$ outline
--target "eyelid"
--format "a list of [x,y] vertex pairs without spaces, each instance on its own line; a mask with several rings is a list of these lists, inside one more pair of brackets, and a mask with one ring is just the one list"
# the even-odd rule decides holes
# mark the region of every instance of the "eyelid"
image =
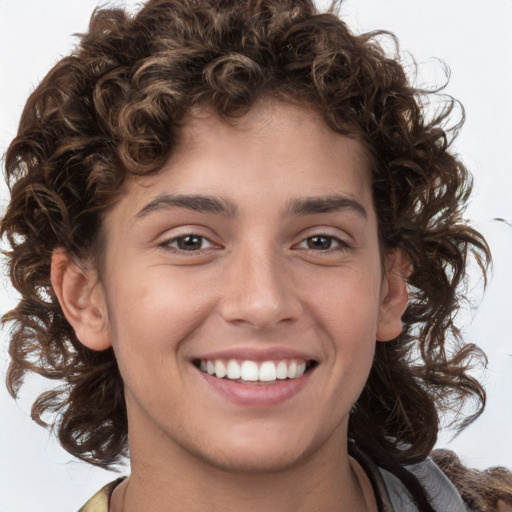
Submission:
[[[207,238],[207,237],[190,233],[190,234],[181,235],[174,237],[170,239],[166,242],[164,242],[166,246],[172,246],[173,243],[185,238],[190,237],[194,237],[202,240],[204,245],[204,241],[205,242],[211,246],[215,245]],[[203,245],[200,249],[204,249]]]
[[[309,239],[316,237],[325,237],[330,239],[333,241],[334,247],[324,250],[324,252],[330,252],[338,249],[339,250],[348,249],[354,246],[355,240],[349,231],[348,233],[343,227],[329,224],[326,225],[318,224],[316,225],[312,225],[302,230],[297,235],[298,242],[293,244],[293,247],[297,247],[305,243]],[[308,250],[316,252],[321,252],[320,250],[305,248]]]
[[[220,249],[221,245],[215,242],[209,237],[193,229],[190,229],[165,237],[162,241],[158,243],[158,246],[166,250],[180,254],[191,255],[197,255],[212,249]],[[203,246],[198,249],[181,249],[175,245],[179,240],[187,237],[197,237],[203,241]],[[208,246],[204,247],[204,242],[206,241],[207,245]]]
[[335,235],[327,233],[317,232],[319,233],[314,233],[305,237],[297,244],[296,243],[294,247],[298,248],[309,240],[315,237],[323,237],[329,239],[335,243],[335,247],[330,247],[327,249],[313,249],[309,247],[304,247],[304,249],[316,252],[326,252],[338,250],[342,250],[350,248],[350,244],[345,240]]

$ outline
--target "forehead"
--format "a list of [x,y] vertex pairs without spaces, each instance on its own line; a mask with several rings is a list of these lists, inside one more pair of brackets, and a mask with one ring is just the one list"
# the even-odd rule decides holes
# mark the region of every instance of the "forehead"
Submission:
[[312,110],[284,103],[267,101],[259,103],[241,118],[225,120],[206,110],[194,112],[183,125],[179,133],[177,146],[168,160],[156,174],[129,180],[120,202],[132,211],[136,204],[140,209],[163,194],[191,194],[224,198],[244,210],[254,212],[259,207],[284,209],[286,204],[299,198],[341,195],[365,204],[365,209],[372,208],[371,178],[368,154],[363,145],[354,137],[339,134],[330,129],[318,113]]
[[[159,173],[164,174],[170,169],[176,183],[192,179],[199,173],[204,180],[220,178],[223,173],[230,172],[237,185],[246,180],[248,186],[255,179],[259,186],[263,181],[269,188],[280,183],[284,185],[287,178],[298,187],[302,185],[310,187],[308,193],[313,191],[315,183],[327,174],[342,181],[352,180],[351,185],[361,188],[371,187],[370,158],[362,143],[357,138],[339,134],[329,128],[319,113],[313,110],[286,103],[268,100],[259,102],[243,117],[232,119],[222,119],[207,110],[194,112],[184,124],[179,134],[177,147]],[[146,180],[146,184],[159,182],[159,174]]]

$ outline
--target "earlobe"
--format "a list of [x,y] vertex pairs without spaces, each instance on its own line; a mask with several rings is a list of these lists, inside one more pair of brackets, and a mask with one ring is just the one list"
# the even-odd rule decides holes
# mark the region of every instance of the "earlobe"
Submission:
[[385,269],[386,274],[383,283],[379,319],[377,327],[377,341],[389,341],[399,336],[402,331],[402,324],[401,319],[408,305],[408,296],[407,279],[413,270],[409,259],[402,249],[396,249],[386,256]]
[[52,253],[51,274],[51,283],[66,318],[75,331],[76,336],[83,345],[93,350],[103,350],[111,347],[111,341],[109,333],[106,303],[103,288],[94,270],[83,268],[71,258],[69,254],[62,248],[58,248]]

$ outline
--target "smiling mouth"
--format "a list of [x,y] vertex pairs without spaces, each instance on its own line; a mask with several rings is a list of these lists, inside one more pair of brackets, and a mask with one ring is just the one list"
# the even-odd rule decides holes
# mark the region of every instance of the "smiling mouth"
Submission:
[[220,359],[210,360],[199,359],[194,361],[194,365],[201,371],[219,379],[225,379],[247,384],[270,383],[281,381],[297,379],[316,366],[317,362],[313,360],[290,359],[274,361],[267,361],[257,362],[250,360],[224,360]]

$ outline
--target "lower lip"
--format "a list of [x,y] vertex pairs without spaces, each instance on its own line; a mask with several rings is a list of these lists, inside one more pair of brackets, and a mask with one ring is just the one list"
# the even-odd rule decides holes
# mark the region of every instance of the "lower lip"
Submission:
[[270,406],[280,404],[288,400],[301,391],[309,379],[312,370],[308,371],[299,378],[283,380],[272,381],[272,383],[245,384],[235,381],[227,379],[219,379],[207,373],[197,370],[204,381],[216,391],[234,403],[247,406]]

